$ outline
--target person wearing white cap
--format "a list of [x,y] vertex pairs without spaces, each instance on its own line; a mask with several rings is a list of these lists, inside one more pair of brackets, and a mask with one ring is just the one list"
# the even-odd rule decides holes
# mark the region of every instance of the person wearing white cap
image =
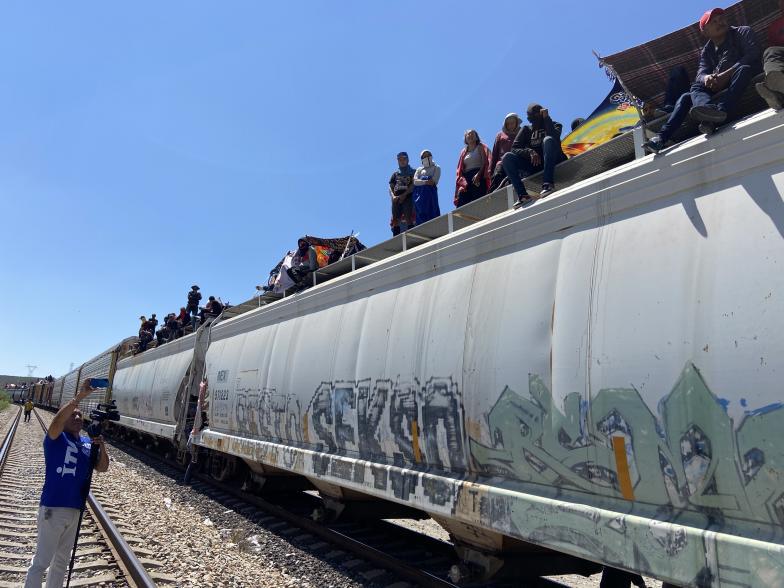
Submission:
[[417,169],[414,175],[413,186],[413,200],[415,208],[415,212],[416,224],[418,225],[440,216],[440,210],[438,198],[437,184],[440,178],[441,171],[439,166],[433,162],[432,152],[426,149],[421,152],[421,160],[422,166]]

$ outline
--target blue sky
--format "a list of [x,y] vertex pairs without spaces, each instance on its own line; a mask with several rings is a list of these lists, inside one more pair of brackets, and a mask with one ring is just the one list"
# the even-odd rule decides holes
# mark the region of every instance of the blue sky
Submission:
[[6,2],[0,8],[0,195],[5,229],[0,254],[0,300],[6,312],[0,331],[0,372],[25,376],[27,363],[38,365],[35,375],[60,375],[138,329],[138,316],[179,310],[192,283],[232,304],[246,300],[299,235],[338,236],[357,230],[366,245],[389,238],[387,184],[398,151],[407,150],[415,163],[421,150],[428,147],[442,168],[440,199],[442,213],[452,208],[453,178],[464,129],[475,128],[489,145],[508,111],[523,113],[529,101],[542,102],[561,123],[589,114],[611,87],[590,51],[612,54],[696,21],[708,5],[667,1],[652,5],[644,18],[628,4],[604,2],[277,2],[186,3]]

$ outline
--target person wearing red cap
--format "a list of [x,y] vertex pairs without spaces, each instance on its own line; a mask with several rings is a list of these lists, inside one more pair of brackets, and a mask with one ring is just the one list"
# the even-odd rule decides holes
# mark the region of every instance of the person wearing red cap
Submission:
[[658,134],[645,143],[644,147],[654,152],[660,151],[674,133],[683,123],[687,116],[700,123],[700,131],[707,134],[713,132],[715,126],[724,122],[755,75],[761,71],[761,52],[753,30],[747,26],[728,26],[723,8],[715,8],[704,13],[699,22],[700,31],[709,39],[701,52],[697,76],[688,93],[683,94],[679,99],[671,115]]
[[[763,67],[765,74],[765,80],[756,85],[757,91],[766,101],[771,108],[778,110],[784,108],[784,15],[771,24],[768,30],[768,41],[769,45],[763,56]],[[784,14],[784,0],[779,0],[780,11]]]

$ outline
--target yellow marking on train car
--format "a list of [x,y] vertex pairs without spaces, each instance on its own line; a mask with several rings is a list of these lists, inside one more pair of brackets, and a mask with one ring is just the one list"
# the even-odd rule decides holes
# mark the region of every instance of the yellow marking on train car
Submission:
[[624,437],[620,436],[613,436],[612,442],[616,463],[616,469],[621,493],[624,499],[633,501],[635,499],[631,480],[626,451],[626,441]]
[[412,443],[415,461],[419,464],[421,461],[421,454],[419,445],[418,432],[418,426],[417,421],[415,418],[411,423]]
[[303,434],[303,438],[305,443],[309,443],[308,417],[307,413],[303,415],[302,420]]

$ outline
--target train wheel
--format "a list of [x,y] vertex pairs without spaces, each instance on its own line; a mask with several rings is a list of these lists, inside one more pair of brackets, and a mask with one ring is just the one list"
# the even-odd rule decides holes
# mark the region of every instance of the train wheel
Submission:
[[217,481],[223,482],[229,479],[233,473],[233,458],[221,453],[213,453],[210,457],[210,463],[209,468],[210,476]]

